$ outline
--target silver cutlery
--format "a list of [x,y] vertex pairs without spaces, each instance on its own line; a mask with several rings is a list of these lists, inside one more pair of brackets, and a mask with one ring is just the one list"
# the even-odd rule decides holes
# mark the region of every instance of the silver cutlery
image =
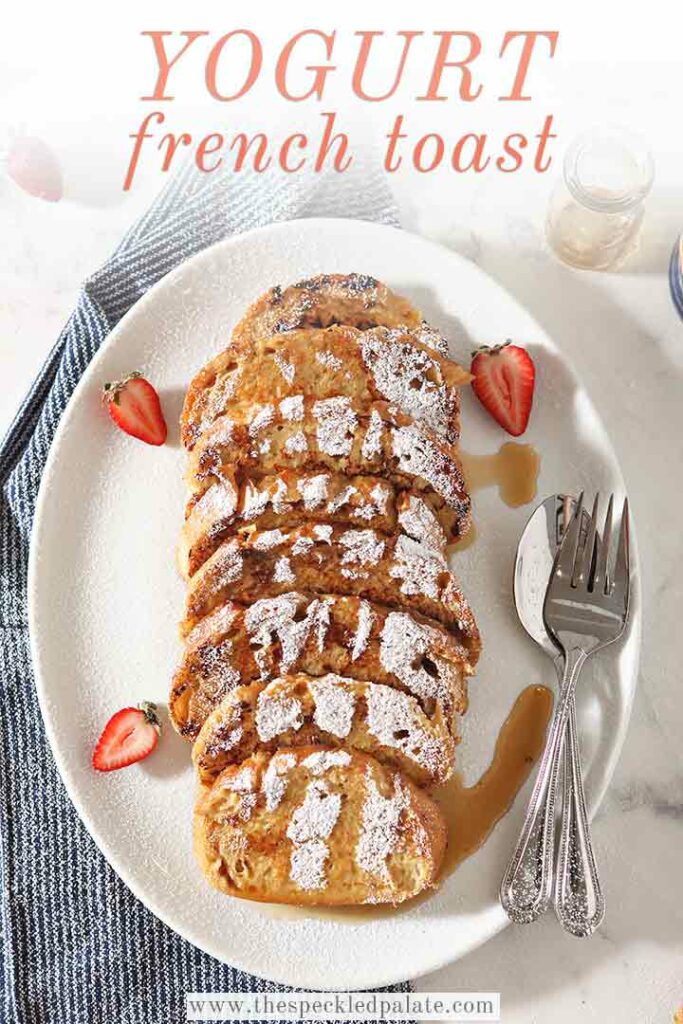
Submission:
[[[513,921],[529,923],[546,911],[552,896],[553,882],[555,805],[561,757],[578,675],[587,657],[622,635],[627,620],[630,587],[629,568],[628,503],[624,503],[614,570],[609,572],[609,551],[611,538],[613,499],[610,498],[602,539],[596,531],[597,499],[587,525],[581,496],[556,555],[544,600],[543,615],[546,628],[565,660],[559,694],[521,835],[501,885],[501,902]],[[600,922],[604,908],[590,846],[585,804],[583,800],[577,742],[571,751],[572,761],[570,777],[565,780],[568,811],[561,835],[556,894],[557,914],[565,927],[576,935],[590,935]]]
[[[556,873],[555,897],[557,914],[562,924],[575,934],[577,923],[575,916],[568,917],[564,912],[567,891],[582,890],[589,893],[590,923],[583,921],[579,935],[587,935],[598,927],[604,914],[604,902],[591,840],[585,802],[576,719],[575,699],[570,700],[564,748],[562,806],[563,860]],[[513,585],[515,604],[520,622],[528,634],[552,659],[560,683],[564,668],[564,658],[547,632],[543,617],[543,606],[547,587],[560,543],[575,507],[575,499],[562,495],[552,495],[538,506],[528,521],[517,549]],[[582,514],[581,534],[584,539],[590,526],[590,518],[585,509]]]

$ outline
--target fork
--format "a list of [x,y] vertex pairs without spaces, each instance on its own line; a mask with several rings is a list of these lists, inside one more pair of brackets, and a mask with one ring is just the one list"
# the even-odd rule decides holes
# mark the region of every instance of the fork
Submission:
[[[587,657],[621,637],[627,622],[630,590],[628,501],[624,502],[613,573],[609,571],[609,552],[612,530],[613,495],[609,501],[602,538],[596,533],[597,497],[585,540],[581,545],[582,493],[559,548],[548,585],[544,605],[546,630],[565,656],[564,672],[546,744],[520,837],[501,884],[500,899],[507,914],[514,922],[529,923],[547,911],[553,888],[555,806],[565,730],[578,676]],[[585,802],[579,798],[564,816],[555,897],[556,909],[562,925],[577,936],[591,935],[602,919],[604,907],[591,850]],[[581,870],[573,871],[580,859]]]

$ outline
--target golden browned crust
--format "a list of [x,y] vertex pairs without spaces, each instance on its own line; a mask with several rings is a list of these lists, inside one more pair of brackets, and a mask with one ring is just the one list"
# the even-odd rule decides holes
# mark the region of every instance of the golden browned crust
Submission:
[[199,392],[191,385],[181,419],[181,436],[187,448],[192,448],[201,434],[213,421],[236,405],[278,401],[300,393],[317,400],[346,395],[359,407],[378,400],[391,402],[417,422],[422,423],[449,443],[457,442],[459,435],[459,388],[471,380],[471,375],[456,363],[441,356],[420,340],[421,334],[405,327],[393,328],[380,327],[363,332],[347,326],[334,326],[329,328],[298,330],[272,336],[261,336],[242,352],[231,349],[213,362],[213,383]]
[[324,328],[338,324],[363,329],[379,326],[421,329],[420,338],[425,344],[448,356],[447,345],[437,333],[422,325],[421,315],[406,299],[393,293],[383,284],[370,276],[352,273],[348,275],[319,275],[283,289],[278,286],[273,287],[252,304],[234,330],[230,346],[216,356],[195,375],[188,390],[181,418],[181,437],[183,444],[190,448],[194,445],[207,409],[209,393],[219,379],[238,367],[236,358],[244,355],[261,339],[304,328]]
[[373,476],[348,477],[341,474],[289,471],[241,483],[227,470],[225,477],[213,485],[196,501],[190,502],[177,549],[177,564],[182,577],[189,579],[212,554],[226,538],[244,526],[252,525],[262,529],[294,526],[310,521],[344,524],[393,533],[399,527],[410,536],[443,551],[447,544],[447,538],[431,506],[419,495],[406,491],[398,491],[393,484]]
[[316,593],[339,593],[364,597],[393,607],[416,611],[445,625],[464,643],[477,634],[474,617],[443,555],[403,534],[387,537],[371,530],[360,530],[324,524],[308,524],[286,531],[281,530],[242,532],[224,542],[190,580],[181,632],[185,637],[201,619],[227,600],[248,604],[267,596],[273,597],[293,589]]
[[211,782],[229,765],[238,764],[260,749],[275,751],[279,747],[320,745],[335,748],[356,749],[374,756],[379,762],[402,770],[419,784],[431,785],[445,782],[452,774],[455,761],[455,741],[439,705],[435,705],[433,714],[428,716],[414,697],[386,685],[355,680],[330,674],[317,678],[302,674],[280,677],[270,683],[258,682],[238,687],[227,695],[206,720],[193,746],[193,763],[202,782]]
[[331,472],[347,475],[379,475],[399,488],[417,491],[432,505],[450,540],[463,535],[468,528],[471,506],[457,452],[428,431],[382,403],[373,403],[369,409],[357,410],[349,399],[342,397],[318,401],[296,396],[274,404],[237,407],[228,415],[220,417],[204,433],[191,454],[187,484],[197,500],[217,479],[240,480],[248,476],[253,479],[287,470]]
[[191,381],[181,419],[181,439],[190,452],[187,512],[177,555],[181,573],[189,582],[182,633],[186,646],[168,700],[174,728],[194,741],[192,758],[201,783],[193,824],[196,856],[207,879],[222,892],[249,899],[298,905],[398,904],[434,885],[443,859],[447,832],[440,810],[419,787],[443,783],[453,772],[460,717],[467,709],[467,681],[480,654],[476,622],[447,564],[447,543],[464,535],[470,524],[470,505],[459,455],[459,387],[472,378],[448,357],[448,346],[409,303],[372,277],[326,274],[263,294],[235,327],[229,346],[210,361]]
[[210,787],[201,787],[194,816],[194,846],[198,863],[207,880],[222,892],[248,899],[305,906],[333,906],[388,903],[400,904],[435,884],[445,851],[447,836],[444,820],[435,803],[409,779],[359,752],[308,747],[254,755],[241,764],[224,770]]
[[356,597],[327,594],[317,595],[289,592],[273,599],[263,598],[247,608],[228,601],[200,622],[187,638],[183,655],[173,680],[169,700],[169,711],[174,726],[183,735],[195,738],[210,712],[237,686],[294,672],[320,676],[330,672],[360,680],[368,680],[392,686],[416,697],[428,716],[440,715],[455,733],[454,720],[467,709],[467,678],[478,655],[477,637],[468,637],[468,650],[438,623],[430,622],[416,614],[398,611]]

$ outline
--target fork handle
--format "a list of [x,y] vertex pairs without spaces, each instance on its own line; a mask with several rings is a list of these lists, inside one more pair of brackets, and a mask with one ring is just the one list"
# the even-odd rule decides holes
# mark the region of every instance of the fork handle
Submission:
[[552,898],[553,880],[555,807],[566,726],[579,672],[586,659],[586,653],[577,647],[566,650],[564,670],[559,696],[554,712],[525,819],[517,845],[502,880],[500,892],[501,904],[512,921],[519,923],[531,923],[546,911]]
[[557,917],[565,930],[578,937],[589,937],[599,926],[604,916],[605,905],[593,849],[584,793],[574,698],[571,698],[566,734],[565,747],[562,824],[556,876],[554,901]]

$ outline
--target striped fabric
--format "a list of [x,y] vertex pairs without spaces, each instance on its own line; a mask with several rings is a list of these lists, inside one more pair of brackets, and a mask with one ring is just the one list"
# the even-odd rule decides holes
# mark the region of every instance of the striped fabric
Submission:
[[66,795],[47,743],[33,683],[27,627],[26,586],[29,539],[39,483],[57,423],[83,371],[113,326],[145,291],[181,261],[227,235],[267,223],[308,216],[347,216],[395,224],[397,216],[384,183],[359,163],[344,176],[276,177],[243,174],[233,177],[199,176],[187,170],[170,182],[148,212],[130,230],[105,266],[85,283],[78,304],[17,415],[0,450],[0,757],[2,926],[1,1024],[171,1024],[185,1020],[184,995],[186,991],[279,991],[278,987],[225,966],[186,943],[146,910],[123,885],[96,848]]

